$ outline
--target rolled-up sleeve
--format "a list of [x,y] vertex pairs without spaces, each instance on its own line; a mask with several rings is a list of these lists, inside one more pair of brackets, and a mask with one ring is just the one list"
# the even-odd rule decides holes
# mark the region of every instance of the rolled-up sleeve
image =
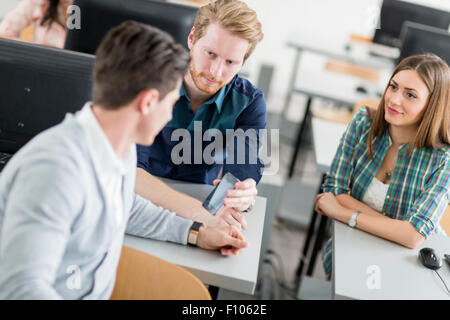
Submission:
[[426,238],[432,234],[438,226],[439,222],[449,203],[450,181],[450,160],[446,159],[442,164],[431,176],[420,195],[415,201],[406,218],[414,227],[418,232]]

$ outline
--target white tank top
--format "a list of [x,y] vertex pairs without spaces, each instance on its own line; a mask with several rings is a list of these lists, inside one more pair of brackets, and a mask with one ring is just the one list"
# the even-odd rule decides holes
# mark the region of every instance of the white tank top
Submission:
[[379,181],[375,176],[367,189],[362,201],[366,204],[373,209],[379,212],[382,212],[383,207],[388,190],[390,184],[385,184]]

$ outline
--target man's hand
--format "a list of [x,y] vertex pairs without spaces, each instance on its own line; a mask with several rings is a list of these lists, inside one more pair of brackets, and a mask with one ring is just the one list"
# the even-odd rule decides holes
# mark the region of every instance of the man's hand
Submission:
[[[256,183],[254,179],[250,178],[242,181],[236,182],[234,190],[227,190],[227,197],[222,201],[226,207],[231,207],[241,212],[248,209],[253,205],[256,197],[257,193]],[[214,187],[220,182],[220,178],[213,181]]]
[[197,246],[204,249],[213,250],[220,250],[221,254],[228,256],[233,255],[237,255],[239,251],[248,246],[248,242],[245,241],[244,237],[240,231],[234,226],[209,227],[203,225],[199,230],[197,244]]
[[245,218],[243,214],[239,211],[231,207],[223,206],[216,214],[217,218],[223,220],[221,221],[225,221],[228,225],[234,226],[240,230],[242,229],[246,229],[247,225],[246,219]]
[[205,210],[205,212],[197,215],[191,219],[200,222],[208,226],[214,227],[227,226],[231,225],[235,227],[240,230],[242,229],[246,229],[247,225],[246,219],[242,213],[238,211],[233,208],[224,206],[214,215]]

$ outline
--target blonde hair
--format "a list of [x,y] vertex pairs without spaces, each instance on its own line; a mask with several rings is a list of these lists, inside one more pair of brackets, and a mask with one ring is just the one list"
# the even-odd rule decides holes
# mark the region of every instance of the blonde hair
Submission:
[[204,36],[207,27],[212,23],[216,23],[234,35],[241,37],[249,42],[249,46],[244,57],[244,63],[254,50],[257,43],[263,39],[263,36],[261,24],[257,18],[256,12],[248,7],[246,3],[236,0],[216,0],[200,8],[194,22],[194,43],[202,37]]
[[445,61],[433,54],[421,54],[408,57],[402,60],[395,69],[387,85],[382,98],[376,111],[372,116],[372,122],[368,139],[368,143],[369,155],[373,158],[372,143],[373,137],[381,137],[388,124],[385,119],[385,104],[384,100],[386,92],[393,77],[399,72],[405,70],[415,70],[427,87],[430,93],[428,103],[412,143],[410,144],[408,152],[410,154],[414,148],[432,147],[438,149],[450,144],[450,70]]

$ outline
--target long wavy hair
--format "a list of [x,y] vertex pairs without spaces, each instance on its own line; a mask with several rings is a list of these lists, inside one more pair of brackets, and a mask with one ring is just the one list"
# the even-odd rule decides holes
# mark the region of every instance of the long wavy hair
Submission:
[[450,145],[450,69],[446,62],[434,54],[421,54],[411,56],[402,60],[395,69],[386,87],[381,100],[376,111],[371,113],[372,122],[368,138],[368,147],[369,155],[373,160],[372,140],[376,137],[381,137],[388,125],[385,119],[385,94],[393,77],[399,72],[405,70],[415,70],[427,87],[430,93],[428,102],[414,138],[408,149],[408,155],[415,148],[431,147],[437,149]]

